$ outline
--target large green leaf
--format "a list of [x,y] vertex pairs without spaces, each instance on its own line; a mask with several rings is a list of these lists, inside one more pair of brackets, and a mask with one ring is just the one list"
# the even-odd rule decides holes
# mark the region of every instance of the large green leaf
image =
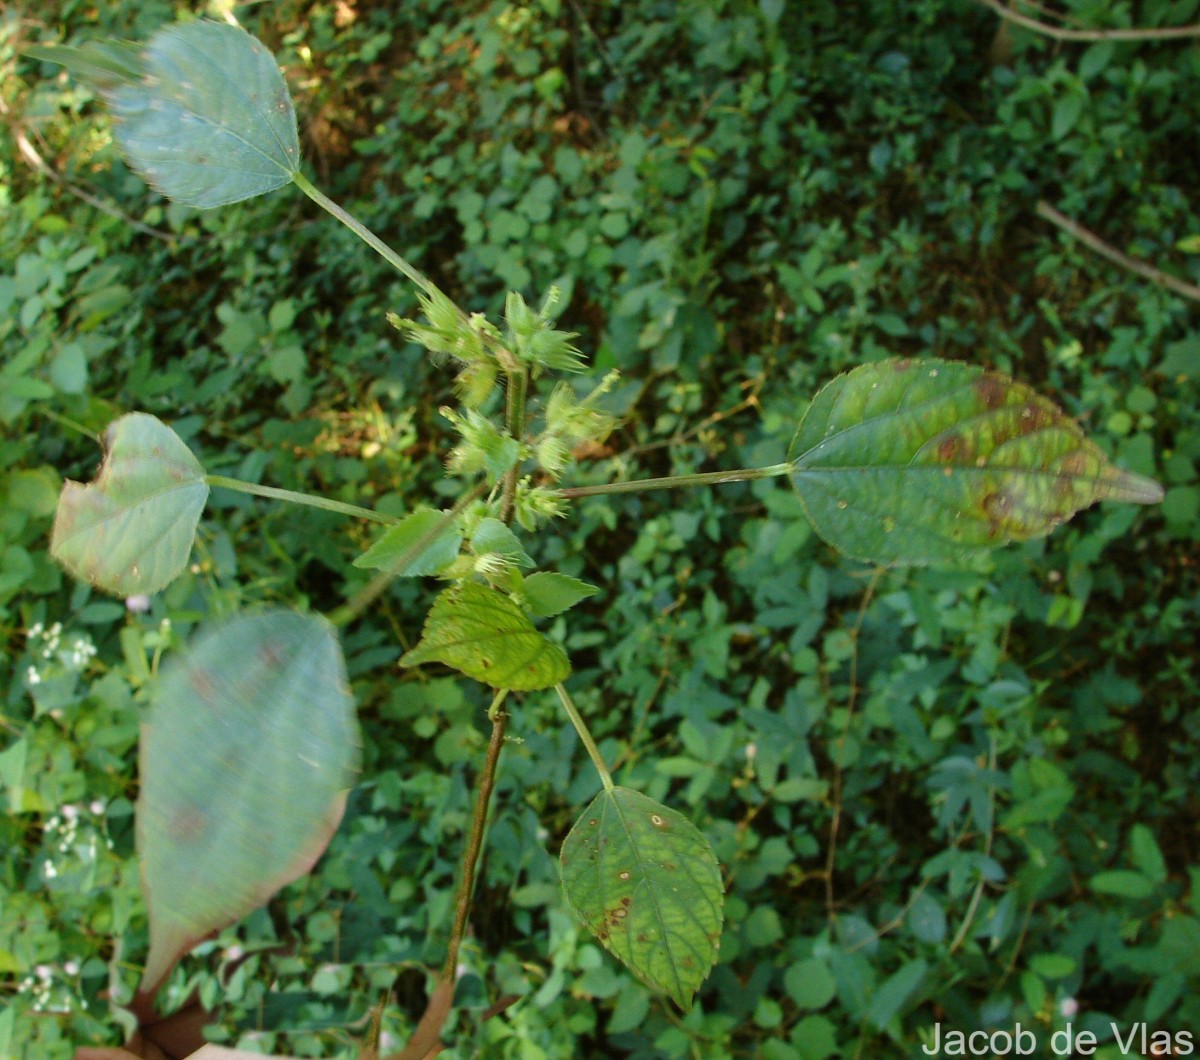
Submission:
[[163,674],[155,690],[140,749],[137,831],[144,889],[150,917],[150,948],[142,986],[152,989],[191,945],[263,904],[276,890],[308,871],[325,848],[341,817],[357,760],[358,734],[341,651],[332,627],[321,618],[287,611],[236,617],[202,634]]
[[582,814],[563,843],[559,862],[566,900],[580,921],[620,960],[644,982],[686,1007],[716,961],[723,919],[723,889],[719,865],[708,841],[684,816],[632,790],[620,787],[601,792]]
[[1104,499],[1156,504],[1163,490],[1151,480],[1113,467],[1073,420],[1028,387],[974,365],[932,360],[891,360],[865,365],[834,379],[816,395],[791,445],[792,479],[819,535],[855,559],[884,564],[959,562],[971,554],[1008,542],[1045,535],[1079,510]]
[[570,671],[569,661],[561,648],[538,632],[522,609],[505,595],[481,583],[466,580],[445,590],[436,599],[425,624],[421,641],[400,660],[404,666],[413,666],[430,661],[439,661],[495,688],[522,691],[546,689],[566,679]]
[[153,186],[173,201],[199,208],[209,208],[248,199],[288,184],[299,168],[300,156],[295,115],[284,78],[269,51],[251,35],[231,24],[197,21],[164,28],[150,39],[141,58],[145,74],[140,80],[123,79],[105,88],[105,97],[118,123],[115,137],[132,166]]
[[86,485],[69,481],[63,486],[51,539],[51,553],[69,572],[119,597],[158,591],[175,578],[186,566],[208,491],[204,469],[178,435],[153,416],[135,412],[112,422],[105,433],[106,456],[94,481]]

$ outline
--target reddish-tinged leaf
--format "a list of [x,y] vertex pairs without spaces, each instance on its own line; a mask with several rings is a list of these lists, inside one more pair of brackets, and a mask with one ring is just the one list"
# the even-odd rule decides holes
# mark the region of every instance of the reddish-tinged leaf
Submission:
[[183,953],[198,941],[262,905],[278,889],[308,871],[326,847],[341,818],[357,759],[358,735],[341,652],[333,629],[321,618],[288,612],[237,617],[202,634],[161,676],[142,737],[137,828],[144,889],[150,916],[150,950],[141,988],[152,991]]
[[815,528],[830,544],[853,557],[881,565],[961,561],[971,554],[1012,541],[1045,535],[1080,510],[1102,499],[1156,504],[1164,494],[1156,482],[1113,467],[1070,417],[1026,386],[973,365],[935,360],[892,360],[865,365],[834,379],[816,395],[791,445],[792,479]]

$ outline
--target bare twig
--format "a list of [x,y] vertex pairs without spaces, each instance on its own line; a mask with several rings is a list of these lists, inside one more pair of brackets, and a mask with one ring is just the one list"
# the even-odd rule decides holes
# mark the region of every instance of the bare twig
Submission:
[[59,175],[45,160],[26,136],[4,100],[0,97],[0,113],[8,124],[21,155],[33,169],[45,177],[59,184],[68,192],[94,208],[122,221],[139,232],[169,243],[174,242],[175,238],[172,234],[149,226],[131,217],[112,204],[101,199]]
[[1022,14],[1000,0],[974,0],[980,5],[988,8],[1007,21],[1060,41],[1134,41],[1187,39],[1200,37],[1200,24],[1158,28],[1088,29],[1073,29],[1051,25]]
[[1151,282],[1192,300],[1200,301],[1200,287],[1172,276],[1140,260],[1125,255],[1076,222],[1067,217],[1044,201],[1038,201],[1037,213],[1102,256]]

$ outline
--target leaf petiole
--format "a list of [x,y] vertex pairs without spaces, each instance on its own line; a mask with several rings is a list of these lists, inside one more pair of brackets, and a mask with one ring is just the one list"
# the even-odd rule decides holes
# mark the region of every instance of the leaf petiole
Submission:
[[793,463],[787,462],[762,468],[740,469],[734,471],[704,473],[619,482],[577,487],[568,487],[557,491],[560,496],[570,499],[608,494],[627,493],[676,488],[717,485],[785,475],[793,471]]
[[333,500],[316,495],[261,485],[219,475],[208,474],[204,477],[210,487],[227,489],[257,496],[298,504],[387,524],[395,524],[400,520],[396,517],[348,503]]
[[292,182],[311,199],[354,233],[415,285],[431,297],[440,296],[441,292],[434,283],[350,214],[328,197],[298,171],[291,174]]
[[611,792],[614,788],[614,783],[586,724],[562,683],[557,683],[555,689],[563,706],[574,726],[594,766],[599,774],[604,790]]

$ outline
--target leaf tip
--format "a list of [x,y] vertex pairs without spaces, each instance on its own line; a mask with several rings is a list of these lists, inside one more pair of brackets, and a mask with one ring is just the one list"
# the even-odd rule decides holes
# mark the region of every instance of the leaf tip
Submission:
[[1153,479],[1130,471],[1118,470],[1113,477],[1109,494],[1109,499],[1139,504],[1150,505],[1161,503],[1165,495],[1162,485]]

